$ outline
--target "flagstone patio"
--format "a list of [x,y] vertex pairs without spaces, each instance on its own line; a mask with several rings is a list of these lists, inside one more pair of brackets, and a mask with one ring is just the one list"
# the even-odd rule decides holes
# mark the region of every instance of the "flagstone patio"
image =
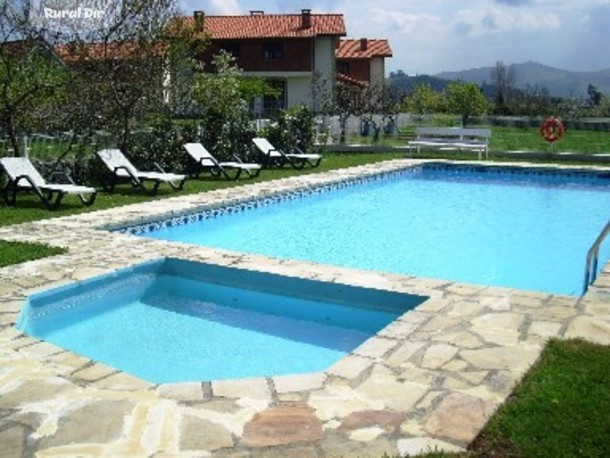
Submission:
[[[194,211],[206,206],[398,169],[423,161],[405,159],[197,194],[180,196],[118,208],[0,228],[0,239],[43,242],[70,248],[66,254],[0,269],[0,441],[3,457],[101,456],[124,457],[142,456],[301,457],[376,457],[417,453],[425,449],[462,450],[473,440],[489,418],[536,359],[548,337],[581,337],[610,345],[610,266],[606,266],[595,285],[581,298],[341,268],[141,238],[99,229],[100,225],[113,225]],[[249,379],[155,385],[23,334],[14,328],[25,297],[33,292],[101,274],[142,261],[169,256],[286,275],[422,295],[429,298],[322,373]]]

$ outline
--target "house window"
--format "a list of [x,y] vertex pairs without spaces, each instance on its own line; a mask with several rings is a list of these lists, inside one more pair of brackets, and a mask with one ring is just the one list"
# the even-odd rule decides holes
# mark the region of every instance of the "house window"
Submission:
[[263,43],[263,59],[283,59],[284,55],[283,42],[269,42],[267,43]]
[[240,43],[238,42],[232,41],[230,42],[223,42],[220,46],[221,49],[227,52],[233,56],[235,58],[239,58],[240,56]]
[[341,61],[337,62],[337,71],[340,73],[345,74],[349,74],[350,72],[350,66],[349,62],[345,61]]
[[257,97],[252,100],[250,106],[252,113],[258,118],[275,118],[280,112],[286,108],[286,97],[287,95],[286,80],[279,80],[275,79],[266,81],[269,86],[275,89],[276,95],[273,96],[267,95]]

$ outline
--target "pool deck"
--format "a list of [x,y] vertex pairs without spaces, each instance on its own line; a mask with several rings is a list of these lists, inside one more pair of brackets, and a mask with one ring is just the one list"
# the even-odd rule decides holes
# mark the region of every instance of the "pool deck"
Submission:
[[[538,356],[548,337],[580,337],[610,345],[610,265],[606,265],[596,284],[581,298],[349,269],[140,238],[99,229],[102,224],[114,225],[197,211],[203,207],[385,172],[425,162],[405,159],[246,185],[194,195],[182,195],[140,204],[0,228],[0,239],[39,242],[69,247],[65,254],[0,269],[0,453],[4,458],[32,456],[185,457],[375,457],[414,454],[426,449],[463,450],[475,437]],[[20,333],[14,326],[26,296],[36,291],[84,279],[164,255],[253,270],[428,296],[429,300],[404,315],[323,373],[236,380],[155,385]],[[596,169],[592,167],[547,166],[565,169]]]

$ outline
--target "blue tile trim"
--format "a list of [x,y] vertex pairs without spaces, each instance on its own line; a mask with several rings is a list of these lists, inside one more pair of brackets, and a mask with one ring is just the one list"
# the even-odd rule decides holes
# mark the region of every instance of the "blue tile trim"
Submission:
[[181,215],[161,220],[112,229],[113,232],[125,233],[140,236],[165,228],[174,227],[235,213],[272,205],[277,203],[299,199],[306,196],[317,195],[362,184],[390,180],[425,170],[458,172],[463,173],[489,173],[507,175],[553,176],[570,178],[591,179],[610,179],[610,172],[602,172],[578,170],[563,170],[544,168],[530,168],[461,164],[428,163],[420,166],[412,167],[355,178],[349,178],[341,181],[309,188],[304,188],[277,194],[262,198],[258,197],[236,203],[210,207],[198,212]]

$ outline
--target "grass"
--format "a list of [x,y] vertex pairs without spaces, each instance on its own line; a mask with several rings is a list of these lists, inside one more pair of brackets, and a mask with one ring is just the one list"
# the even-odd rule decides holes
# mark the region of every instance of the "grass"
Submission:
[[606,153],[610,153],[610,132],[604,131],[574,130],[566,130],[565,135],[552,146],[544,142],[537,128],[514,128],[495,126],[492,129],[492,135],[490,145],[490,151],[513,151],[517,150],[524,151],[563,152],[577,152],[587,154]]
[[314,169],[295,170],[291,168],[263,170],[259,177],[252,179],[246,178],[237,182],[208,176],[188,181],[182,191],[175,192],[165,185],[161,186],[157,195],[152,197],[128,185],[118,186],[112,194],[100,192],[93,206],[84,208],[76,196],[66,196],[59,209],[51,212],[45,209],[38,198],[34,195],[18,194],[17,207],[0,206],[0,226],[4,226],[55,217],[81,213],[115,207],[178,195],[190,194],[225,188],[297,175],[320,172],[403,157],[402,153],[380,153],[368,154],[326,154],[320,166]]
[[610,367],[610,347],[593,344],[582,340],[561,341],[552,340],[547,343],[538,362],[514,391],[510,399],[489,421],[484,431],[471,446],[473,456],[573,457],[577,456],[590,457],[610,456]]
[[64,253],[67,250],[63,248],[54,247],[42,244],[38,244],[22,242],[12,242],[0,240],[0,267],[2,267],[27,261]]
[[[606,131],[580,130],[566,130],[565,135],[551,146],[544,141],[537,128],[525,128],[494,126],[481,126],[477,125],[472,127],[480,127],[491,128],[492,132],[490,143],[490,151],[504,152],[509,151],[554,152],[576,152],[585,154],[610,153],[610,132]],[[382,136],[379,144],[383,146],[406,146],[407,140],[398,138],[394,136]],[[372,135],[364,137],[358,136],[351,136],[347,137],[347,143],[372,145]],[[401,130],[405,138],[414,138],[416,126],[410,126]]]
[[591,343],[580,339],[563,341],[554,339],[548,342],[539,359],[516,388],[505,404],[493,415],[482,432],[469,447],[469,451],[462,453],[448,453],[433,451],[419,456],[427,458],[479,458],[488,457],[507,458],[530,457],[550,458],[565,457],[610,457],[610,389],[610,347]]

